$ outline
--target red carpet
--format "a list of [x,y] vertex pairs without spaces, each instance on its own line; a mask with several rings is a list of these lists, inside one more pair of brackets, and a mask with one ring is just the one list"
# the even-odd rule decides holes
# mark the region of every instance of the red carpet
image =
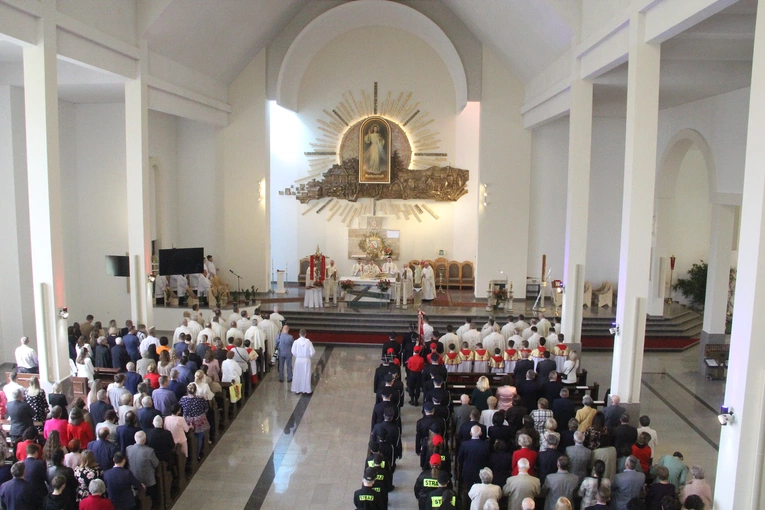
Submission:
[[[363,344],[382,345],[388,338],[387,334],[321,332],[310,332],[308,336],[313,342],[328,344]],[[698,338],[687,338],[659,337],[657,338],[646,338],[645,345],[645,351],[661,351],[665,352],[682,351],[697,344],[699,340]],[[613,337],[607,337],[584,337],[582,341],[584,350],[613,350]]]

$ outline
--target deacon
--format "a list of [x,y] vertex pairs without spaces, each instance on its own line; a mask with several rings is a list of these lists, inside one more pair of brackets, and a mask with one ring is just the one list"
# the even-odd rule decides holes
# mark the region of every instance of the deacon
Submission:
[[435,297],[436,290],[435,286],[434,271],[430,266],[428,262],[425,262],[422,271],[422,301],[432,301]]
[[382,268],[382,272],[391,275],[397,274],[398,270],[397,266],[393,261],[391,256],[387,257],[387,261],[383,264]]
[[291,348],[292,354],[295,358],[291,391],[298,394],[303,393],[312,394],[311,381],[311,357],[315,354],[315,350],[310,340],[305,337],[307,333],[305,329],[301,329],[299,333],[299,337],[293,344]]

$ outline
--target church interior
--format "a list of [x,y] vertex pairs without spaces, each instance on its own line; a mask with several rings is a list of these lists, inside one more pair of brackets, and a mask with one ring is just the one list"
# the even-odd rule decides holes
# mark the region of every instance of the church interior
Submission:
[[[765,326],[765,274],[758,263],[765,239],[765,14],[749,0],[0,0],[0,174],[7,190],[0,204],[0,290],[0,361],[11,371],[20,338],[27,336],[39,355],[40,385],[72,384],[66,329],[92,313],[98,321],[143,324],[171,337],[193,301],[178,302],[174,281],[157,290],[157,279],[170,278],[160,262],[161,251],[201,247],[218,272],[201,310],[209,318],[215,302],[227,316],[237,303],[255,313],[279,309],[294,331],[306,328],[317,349],[312,359],[314,394],[293,394],[272,369],[262,376],[237,417],[168,508],[194,508],[213,490],[228,508],[351,508],[354,492],[362,486],[373,400],[369,390],[390,330],[402,336],[423,310],[441,334],[472,316],[479,328],[493,315],[500,327],[517,316],[558,318],[564,341],[580,358],[588,386],[599,382],[601,406],[618,394],[636,426],[639,415],[648,415],[661,438],[653,459],[682,450],[687,463],[704,467],[716,509],[765,508],[765,376],[753,336]],[[413,433],[421,408],[403,404],[403,449],[388,507],[416,508],[411,489],[420,472]],[[125,267],[118,277],[108,262],[118,258]]]

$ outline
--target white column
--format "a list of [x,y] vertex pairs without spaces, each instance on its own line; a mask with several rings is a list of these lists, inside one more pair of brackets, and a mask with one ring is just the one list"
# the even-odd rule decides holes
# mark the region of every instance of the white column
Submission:
[[153,321],[151,293],[153,289],[147,280],[151,267],[150,191],[150,179],[148,155],[148,93],[145,78],[147,74],[147,51],[146,42],[142,40],[142,58],[139,64],[139,72],[136,79],[128,81],[125,85],[126,157],[128,208],[128,245],[130,268],[130,292],[131,316],[136,324],[145,324],[148,328]]
[[23,47],[23,56],[28,182],[30,237],[35,318],[38,354],[40,359],[41,381],[54,382],[69,375],[67,321],[59,318],[58,309],[66,305],[64,274],[61,190],[60,177],[56,29],[53,9],[46,5],[43,17],[38,20],[38,41],[36,45]]
[[761,339],[765,326],[765,271],[760,257],[765,253],[765,146],[762,142],[765,137],[765,8],[758,10],[755,32],[746,152],[737,271],[737,283],[726,390],[724,405],[734,409],[735,423],[721,427],[715,490],[715,508],[723,510],[763,508],[763,458],[765,454],[765,373],[762,369],[761,352]]
[[620,330],[615,337],[611,385],[612,393],[619,395],[625,403],[639,403],[648,291],[657,145],[658,104],[660,68],[660,46],[646,43],[644,38],[645,28],[645,14],[636,13],[631,16],[629,31],[630,35],[624,180],[617,309],[616,322]]
[[585,268],[587,253],[587,243],[592,132],[593,85],[591,81],[579,79],[577,75],[571,86],[571,102],[569,126],[569,148],[567,190],[566,230],[564,264],[564,280],[565,289],[562,306],[562,330],[566,343],[581,343],[581,338]]
[[719,335],[713,343],[723,343],[726,323],[732,245],[734,229],[734,210],[733,206],[714,204],[712,210],[710,244],[707,281],[703,325],[703,334],[712,335]]

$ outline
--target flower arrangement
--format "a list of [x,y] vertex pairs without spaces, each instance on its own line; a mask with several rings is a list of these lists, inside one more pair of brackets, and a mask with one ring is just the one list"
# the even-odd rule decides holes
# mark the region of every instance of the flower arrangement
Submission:
[[347,279],[345,280],[340,281],[340,286],[343,291],[347,291],[352,290],[354,286],[354,282],[350,280]]
[[493,298],[499,302],[503,302],[507,300],[508,298],[508,292],[506,288],[500,288],[498,289],[493,291]]
[[313,286],[316,288],[321,288],[323,287],[323,283],[321,280],[317,279],[313,282]]
[[386,246],[383,250],[383,253],[387,259],[387,257],[392,257],[393,253],[393,251],[391,248],[387,247]]
[[389,280],[385,279],[378,281],[377,288],[382,292],[386,292],[390,289],[391,283]]

